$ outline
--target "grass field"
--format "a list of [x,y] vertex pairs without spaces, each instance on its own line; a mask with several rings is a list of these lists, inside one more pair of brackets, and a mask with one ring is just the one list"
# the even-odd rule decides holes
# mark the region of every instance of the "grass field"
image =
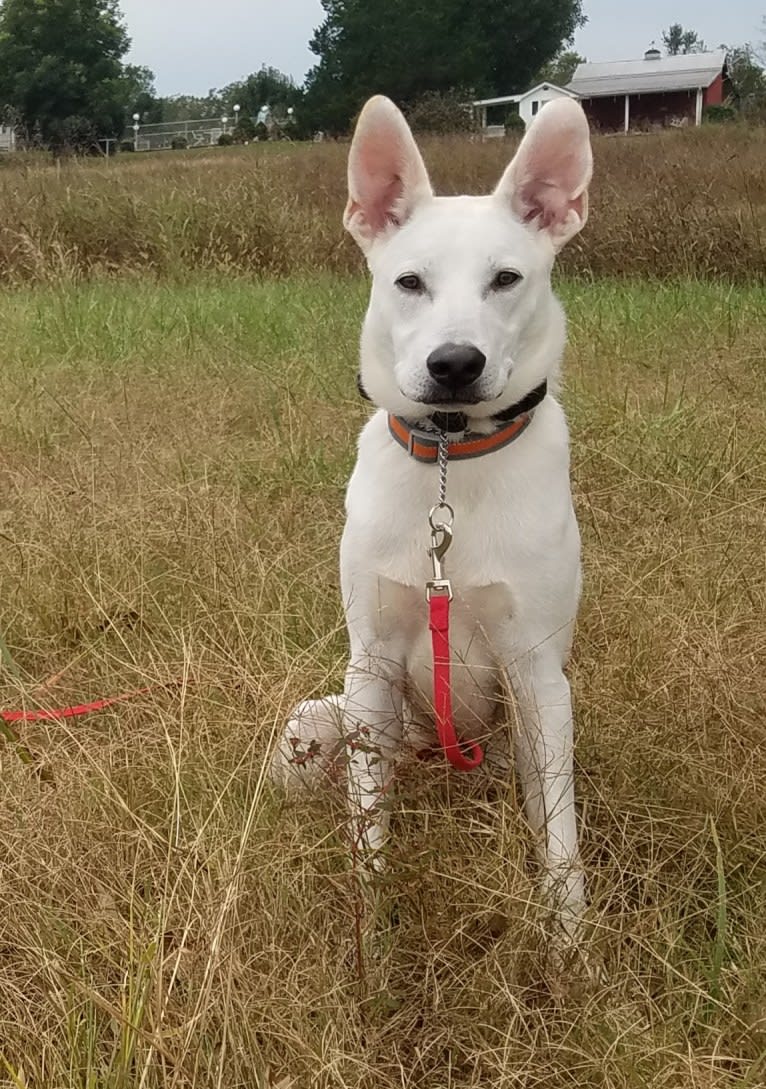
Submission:
[[486,788],[433,766],[413,768],[400,783],[388,885],[400,908],[395,940],[364,985],[353,957],[354,900],[341,838],[342,807],[334,797],[288,804],[264,782],[264,755],[294,700],[340,685],[346,651],[336,572],[343,492],[365,408],[355,395],[356,341],[367,286],[358,278],[321,274],[260,283],[213,274],[176,282],[56,280],[1,296],[3,401],[0,405],[0,593],[2,628],[19,672],[0,673],[0,707],[54,706],[181,677],[183,683],[76,723],[26,726],[0,742],[0,1085],[54,1089],[234,1089],[534,1089],[728,1089],[766,1085],[766,781],[763,503],[766,496],[766,288],[715,283],[561,282],[571,321],[565,399],[573,430],[575,497],[584,537],[586,588],[571,672],[578,725],[578,781],[596,953],[605,965],[604,982],[555,995],[545,981],[545,920],[514,786]]
[[[346,144],[278,145],[148,155],[123,155],[107,164],[100,160],[54,166],[32,157],[19,170],[16,159],[0,160],[0,284],[77,282],[85,277],[121,274],[182,278],[202,270],[275,276],[357,272],[362,267],[357,250],[340,229],[340,213],[346,200]],[[562,267],[571,274],[601,277],[721,277],[739,282],[766,281],[766,126],[714,126],[626,138],[594,137],[596,172],[592,189],[592,215],[587,231],[562,253]],[[439,192],[484,192],[496,185],[514,144],[506,141],[475,142],[445,139],[425,141],[425,157]]]

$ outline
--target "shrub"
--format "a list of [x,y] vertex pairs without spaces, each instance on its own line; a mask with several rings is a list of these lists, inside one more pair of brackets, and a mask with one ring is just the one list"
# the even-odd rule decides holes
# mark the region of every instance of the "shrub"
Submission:
[[472,131],[476,126],[469,102],[472,96],[458,91],[442,92],[428,92],[417,99],[407,112],[407,117],[413,131],[444,135]]
[[186,150],[188,146],[188,142],[186,138],[178,136],[180,137],[174,137],[171,141],[171,150]]
[[72,154],[79,155],[99,154],[98,135],[96,128],[90,119],[82,116],[73,115],[53,125],[50,141],[50,147],[55,156]]
[[724,105],[713,105],[706,107],[702,118],[708,122],[717,123],[721,123],[733,121],[737,119],[737,112],[733,107]]
[[119,149],[122,152],[134,152],[135,148],[133,140],[124,140],[120,142]]
[[234,142],[241,144],[251,141],[255,135],[255,125],[253,121],[250,117],[241,117],[232,134]]
[[219,146],[226,147],[231,146],[235,143],[234,136],[230,133],[221,133],[217,141]]
[[524,121],[516,109],[511,109],[507,114],[505,120],[505,127],[506,133],[523,133],[526,127]]

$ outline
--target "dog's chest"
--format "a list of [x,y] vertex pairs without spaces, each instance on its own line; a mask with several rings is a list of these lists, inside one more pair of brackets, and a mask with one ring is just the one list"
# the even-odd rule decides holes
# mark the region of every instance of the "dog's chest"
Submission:
[[[463,591],[457,588],[450,612],[450,650],[452,695],[456,721],[465,732],[474,732],[493,718],[501,688],[500,663],[501,654],[494,637],[502,629],[510,614],[512,603],[509,588],[502,583]],[[433,657],[428,620],[428,607],[422,590],[377,577],[377,633],[383,645],[398,647],[404,659],[408,697],[411,704],[425,710],[432,706],[433,678]]]
[[[465,591],[501,583],[523,583],[542,550],[549,547],[571,516],[565,429],[553,459],[546,448],[537,449],[526,434],[514,446],[483,458],[458,461],[448,464],[446,500],[454,509],[453,540],[443,562],[447,575],[454,581],[456,590]],[[347,524],[344,545],[352,567],[363,565],[373,573],[407,586],[421,588],[432,573],[428,552],[430,543],[429,512],[439,498],[439,471],[436,465],[418,464],[389,438],[383,413],[369,422],[361,438],[360,455],[347,492]]]

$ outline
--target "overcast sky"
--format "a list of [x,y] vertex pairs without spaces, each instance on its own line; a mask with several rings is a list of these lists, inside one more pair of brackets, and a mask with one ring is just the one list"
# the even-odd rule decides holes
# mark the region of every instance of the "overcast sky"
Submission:
[[[149,66],[156,75],[157,90],[163,95],[182,93],[204,94],[209,88],[223,86],[267,64],[286,72],[300,82],[314,59],[307,46],[313,29],[322,21],[323,11],[318,0],[120,0],[133,42],[131,61]],[[662,30],[673,21],[697,31],[710,47],[762,40],[761,21],[766,9],[766,0],[739,0],[702,4],[697,0],[583,0],[589,23],[576,37],[576,48],[590,60],[617,60],[640,56],[653,39],[659,42]],[[511,87],[501,89],[509,93],[522,89]]]

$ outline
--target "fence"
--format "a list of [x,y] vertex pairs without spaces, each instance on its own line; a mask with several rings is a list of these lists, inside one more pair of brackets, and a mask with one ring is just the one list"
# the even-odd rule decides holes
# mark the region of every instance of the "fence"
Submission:
[[222,118],[212,118],[143,124],[126,131],[124,141],[133,143],[137,151],[161,150],[170,148],[174,140],[184,140],[188,147],[204,147],[216,145],[220,136],[226,131],[230,131],[234,127],[230,121],[225,127]]

